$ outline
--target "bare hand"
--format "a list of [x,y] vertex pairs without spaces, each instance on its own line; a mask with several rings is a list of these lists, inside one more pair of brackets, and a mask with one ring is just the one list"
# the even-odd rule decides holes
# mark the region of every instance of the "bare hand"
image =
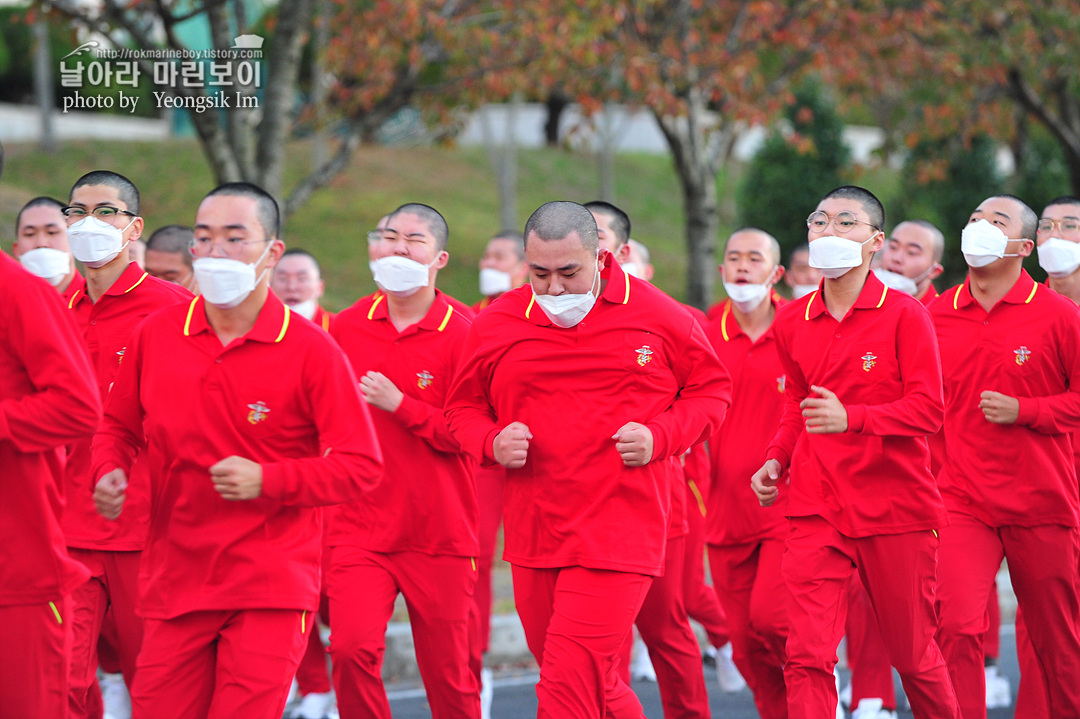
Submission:
[[1012,424],[1017,421],[1019,413],[1019,399],[992,391],[983,391],[980,396],[979,408],[983,413],[986,420],[992,423],[1001,424]]
[[210,474],[216,490],[224,499],[232,501],[251,500],[260,496],[263,475],[261,465],[250,460],[236,456],[229,456],[210,467]]
[[108,520],[115,520],[120,516],[125,499],[125,491],[127,486],[126,475],[122,469],[114,469],[101,477],[96,484],[93,496],[97,511]]
[[512,469],[521,468],[526,463],[529,443],[533,436],[526,425],[520,422],[512,422],[497,434],[493,442],[493,455],[497,462],[505,467]]
[[751,478],[751,486],[757,497],[762,507],[767,507],[773,504],[779,496],[778,482],[782,471],[780,463],[774,459],[769,459],[764,464]]
[[844,406],[833,392],[823,387],[811,386],[810,390],[820,397],[807,397],[799,405],[805,420],[806,432],[814,434],[839,433],[847,431],[848,425],[848,416]]
[[384,374],[369,370],[360,380],[360,388],[366,401],[373,406],[388,412],[395,412],[403,400],[403,394]]
[[622,458],[624,465],[633,467],[644,466],[652,460],[654,440],[652,432],[646,426],[636,422],[628,422],[620,428],[612,437],[616,442],[616,448]]

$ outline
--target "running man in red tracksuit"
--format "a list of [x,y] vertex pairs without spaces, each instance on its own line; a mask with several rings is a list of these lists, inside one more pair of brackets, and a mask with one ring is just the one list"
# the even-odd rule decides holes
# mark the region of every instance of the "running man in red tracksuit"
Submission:
[[515,597],[530,648],[540,665],[539,718],[642,717],[640,702],[616,673],[615,660],[654,578],[663,571],[672,479],[670,460],[714,431],[723,418],[730,394],[730,381],[693,317],[660,291],[621,272],[610,253],[599,251],[596,222],[586,208],[571,202],[551,202],[535,211],[524,228],[531,285],[508,293],[478,316],[467,340],[466,361],[455,382],[447,408],[452,431],[472,455],[488,464],[497,462],[508,468],[504,504],[505,559],[513,565]]
[[764,231],[749,228],[735,232],[726,243],[721,269],[728,298],[706,330],[716,354],[733,375],[734,393],[727,421],[709,441],[712,473],[707,492],[706,533],[713,584],[728,619],[735,662],[752,691],[761,719],[786,719],[787,707],[784,673],[787,622],[785,603],[776,599],[785,595],[780,569],[787,526],[784,516],[788,492],[784,491],[771,507],[761,508],[746,487],[746,479],[759,467],[783,413],[785,378],[772,328],[775,317],[784,302],[772,289],[783,275],[778,242]]
[[819,290],[784,307],[772,326],[786,374],[787,405],[763,467],[752,478],[752,487],[764,505],[775,500],[782,471],[790,464],[789,529],[782,570],[788,593],[789,631],[785,672],[789,716],[794,719],[832,716],[838,704],[833,673],[845,617],[848,580],[856,569],[871,599],[891,662],[900,673],[916,716],[955,719],[960,715],[944,660],[934,638],[937,628],[935,597],[938,531],[948,520],[930,470],[927,435],[939,430],[942,414],[941,382],[934,331],[925,308],[911,296],[888,289],[868,270],[872,256],[883,244],[884,210],[875,196],[863,188],[844,186],[828,193],[808,219],[811,263],[825,274]]
[[939,573],[940,640],[966,719],[986,716],[983,638],[986,628],[986,598],[1003,557],[1007,560],[1014,589],[1046,683],[1050,717],[1080,717],[1080,642],[1077,570],[1080,547],[1077,481],[1071,435],[1080,425],[1080,318],[1072,301],[1035,283],[1022,267],[1022,259],[1032,252],[1039,218],[1021,199],[1006,195],[987,198],[972,214],[960,243],[970,270],[967,282],[945,291],[931,307],[941,349],[946,401],[945,430],[946,460],[938,482],[950,514],[950,526],[943,531]]
[[280,717],[318,605],[322,535],[321,506],[348,501],[371,489],[382,475],[382,461],[370,420],[344,353],[323,330],[289,311],[269,290],[269,272],[283,253],[277,204],[269,194],[248,182],[218,186],[201,203],[196,216],[194,269],[202,296],[156,313],[137,328],[108,401],[103,428],[94,439],[95,500],[103,516],[115,518],[123,507],[128,474],[135,456],[146,446],[152,501],[148,542],[141,563],[139,611],[144,620],[144,640],[132,694],[134,719]]
[[91,575],[83,565],[69,557],[58,519],[64,508],[62,476],[63,446],[90,436],[100,422],[101,402],[95,377],[78,331],[53,286],[31,275],[8,256],[0,253],[0,541],[6,553],[0,567],[0,680],[0,717],[67,717],[72,636],[70,594]]
[[331,654],[339,710],[343,719],[370,717],[390,718],[390,708],[381,676],[386,628],[399,592],[405,598],[419,666],[434,718],[480,717],[479,685],[480,653],[476,638],[478,617],[474,603],[478,515],[473,463],[450,433],[443,409],[470,322],[434,285],[439,270],[447,265],[448,227],[442,215],[429,206],[411,202],[392,213],[376,255],[374,274],[381,291],[339,314],[330,327],[360,379],[363,397],[373,408],[373,421],[388,468],[382,484],[369,496],[338,508],[331,521],[332,560],[327,582],[332,622]]
[[[132,489],[123,518],[113,522],[100,517],[94,505],[90,438],[71,446],[64,479],[68,506],[61,521],[72,557],[91,569],[91,580],[72,593],[74,635],[71,684],[71,719],[95,719],[103,710],[97,676],[99,639],[107,612],[116,633],[110,637],[127,685],[133,684],[142,636],[142,623],[136,614],[139,564],[148,532],[150,495],[146,479],[147,465],[143,456],[134,464]],[[75,257],[87,267],[84,287],[71,293],[68,305],[82,334],[98,378],[99,391],[104,403],[121,367],[136,327],[150,313],[193,298],[189,291],[173,283],[151,277],[129,258],[129,245],[141,235],[140,198],[136,186],[123,175],[101,169],[82,176],[73,184],[65,213],[69,241]]]

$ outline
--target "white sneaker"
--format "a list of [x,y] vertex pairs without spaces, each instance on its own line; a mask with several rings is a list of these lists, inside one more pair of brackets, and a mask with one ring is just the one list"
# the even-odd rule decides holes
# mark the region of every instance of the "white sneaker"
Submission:
[[729,642],[717,650],[716,661],[717,678],[721,689],[724,693],[738,693],[747,687],[745,680],[734,663],[732,657],[733,651],[732,646]]
[[650,659],[647,648],[641,639],[636,639],[634,645],[634,657],[631,663],[630,672],[632,681],[644,681],[657,682],[657,677],[655,671]]
[[131,719],[132,711],[130,696],[122,675],[118,673],[112,674],[104,672],[100,684],[105,716],[111,719]]
[[491,715],[491,708],[493,697],[493,673],[491,669],[484,667],[481,671],[481,689],[480,693],[481,711],[481,719],[490,719]]
[[310,693],[304,696],[290,715],[290,719],[326,719],[335,703],[335,697],[332,691],[325,693]]
[[883,699],[879,698],[863,698],[852,714],[852,719],[897,719],[897,712],[883,708]]
[[1008,708],[1011,704],[1011,686],[1007,677],[1000,674],[997,666],[986,666],[985,671],[986,695],[986,703],[987,709]]

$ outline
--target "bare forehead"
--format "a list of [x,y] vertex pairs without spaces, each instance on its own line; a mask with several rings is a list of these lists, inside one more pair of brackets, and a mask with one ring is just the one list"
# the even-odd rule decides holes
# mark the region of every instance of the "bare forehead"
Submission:
[[312,258],[301,254],[289,254],[282,257],[279,261],[276,269],[281,272],[298,274],[306,272],[314,274],[318,271]]
[[1012,219],[1019,220],[1021,213],[1021,206],[1016,201],[1009,198],[1001,197],[993,197],[985,200],[980,204],[976,211],[985,214],[991,213],[1005,215]]
[[196,226],[211,227],[236,226],[244,226],[249,229],[260,226],[257,215],[257,203],[255,199],[250,197],[237,195],[213,195],[204,199],[199,206],[196,217]]
[[38,205],[22,211],[19,221],[19,227],[55,224],[62,226],[66,226],[65,218],[57,207],[50,205]]
[[103,204],[108,204],[127,209],[127,204],[120,199],[119,190],[111,185],[83,185],[76,188],[71,192],[71,204],[78,204],[92,207]]
[[911,243],[916,244],[925,249],[930,248],[933,243],[933,237],[931,231],[926,228],[913,223],[905,222],[897,226],[891,234],[891,238],[902,243]]
[[419,233],[428,235],[432,235],[431,229],[429,223],[417,214],[406,212],[401,212],[393,215],[385,228],[397,233],[406,235]]
[[1048,206],[1043,210],[1042,217],[1054,219],[1059,218],[1080,218],[1080,204],[1068,203],[1063,203]]
[[586,248],[577,232],[572,232],[564,238],[549,240],[539,239],[541,238],[532,232],[526,246],[526,254],[530,264],[543,263],[552,263],[565,264],[569,262],[578,262],[593,257],[593,251]]
[[846,211],[852,214],[859,220],[868,221],[869,216],[860,201],[854,199],[834,197],[822,200],[818,205],[816,209],[824,212],[832,216]]
[[734,233],[729,239],[725,248],[725,252],[737,251],[738,252],[758,252],[762,254],[767,254],[769,249],[770,242],[768,237],[763,233],[755,231],[744,231]]

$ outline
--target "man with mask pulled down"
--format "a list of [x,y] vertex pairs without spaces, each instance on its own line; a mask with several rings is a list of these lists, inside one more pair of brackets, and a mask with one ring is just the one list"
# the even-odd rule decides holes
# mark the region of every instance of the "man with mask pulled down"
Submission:
[[[127,685],[133,683],[143,626],[136,614],[139,565],[147,537],[150,503],[144,456],[134,463],[132,488],[126,515],[117,522],[106,521],[97,512],[92,501],[91,446],[89,438],[71,447],[65,472],[67,506],[61,521],[71,555],[91,569],[92,579],[73,593],[73,657],[71,679],[71,714],[75,717],[92,717],[101,713],[101,697],[97,683],[98,642],[107,611],[116,633],[110,638]],[[108,397],[138,324],[150,313],[191,298],[190,291],[149,276],[129,258],[129,243],[140,236],[143,224],[138,189],[125,176],[99,169],[76,180],[63,213],[66,217],[68,242],[75,258],[85,266],[86,277],[71,280],[67,304],[83,336],[95,370],[102,400]]]
[[307,322],[300,322],[269,290],[269,273],[283,252],[276,201],[262,189],[244,182],[217,187],[202,200],[196,216],[193,266],[202,296],[160,311],[137,328],[107,403],[104,423],[94,442],[95,503],[109,520],[128,512],[125,497],[136,490],[136,476],[128,480],[135,455],[145,449],[154,504],[143,564],[139,610],[146,627],[132,697],[135,717],[200,719],[209,716],[281,716],[318,605],[322,538],[320,507],[351,500],[370,490],[382,476],[382,458],[347,359],[329,335]]
[[478,313],[503,294],[523,285],[527,282],[527,270],[524,253],[524,242],[519,232],[511,230],[503,230],[489,240],[479,263],[479,288],[483,298],[472,307],[473,313]]
[[321,276],[321,268],[314,256],[305,250],[297,248],[291,248],[284,253],[281,259],[274,269],[270,287],[292,311],[328,331],[334,315],[323,308],[319,302],[324,293],[325,286]]
[[888,287],[913,296],[927,306],[938,296],[932,281],[945,271],[940,263],[944,252],[944,236],[938,228],[928,221],[916,219],[899,223],[887,239],[881,252],[882,266],[874,271],[880,281]]
[[[888,289],[869,270],[871,258],[883,243],[884,209],[875,196],[863,188],[845,185],[828,193],[807,220],[811,264],[825,275],[819,290],[782,308],[772,328],[785,371],[787,400],[780,425],[767,451],[765,464],[750,479],[761,505],[768,506],[787,490],[789,526],[782,569],[788,597],[789,632],[784,670],[790,718],[832,716],[838,707],[833,671],[843,628],[848,582],[856,570],[875,606],[877,620],[891,661],[899,672],[917,717],[957,719],[960,713],[943,658],[934,638],[937,628],[934,594],[939,529],[947,523],[946,512],[929,467],[927,435],[939,430],[942,412],[941,381],[934,331],[924,307],[912,297]],[[789,465],[792,471],[788,488],[777,486]]]
[[734,661],[753,693],[758,712],[763,719],[784,719],[788,715],[783,671],[788,624],[785,603],[775,599],[785,594],[780,568],[787,525],[785,518],[787,491],[769,508],[761,508],[746,487],[746,478],[758,468],[784,408],[785,374],[778,355],[772,326],[777,313],[785,303],[773,289],[783,275],[778,241],[762,230],[747,227],[732,234],[726,244],[721,265],[723,284],[728,297],[707,328],[707,335],[719,358],[733,375],[734,393],[727,421],[709,441],[711,474],[706,493],[706,539],[713,584],[728,619]]
[[668,525],[671,461],[717,429],[730,398],[730,380],[694,318],[664,293],[622,272],[610,253],[599,249],[596,222],[589,210],[573,202],[551,202],[540,207],[528,220],[524,231],[531,284],[508,293],[476,318],[465,347],[465,363],[455,381],[447,407],[451,429],[467,451],[482,462],[506,466],[504,558],[513,565],[515,599],[531,651],[540,665],[538,718],[643,717],[640,702],[617,674],[614,661],[653,580],[662,570]]
[[1080,717],[1080,634],[1077,624],[1080,600],[1076,578],[1080,551],[1077,480],[1070,434],[1080,428],[1080,324],[1074,302],[1038,284],[1022,269],[1022,259],[1032,253],[1039,217],[1018,197],[1004,195],[988,198],[973,212],[960,240],[969,271],[966,282],[943,293],[930,308],[940,345],[944,379],[946,459],[938,482],[950,514],[950,525],[941,531],[938,601],[941,620],[939,639],[966,719],[986,716],[982,637],[986,629],[985,599],[1003,558],[1007,560],[1017,600],[1046,683],[1046,698],[1050,717]]
[[387,461],[386,479],[371,495],[340,507],[332,516],[329,540],[332,552],[327,584],[333,631],[331,650],[335,686],[341,718],[390,717],[390,708],[381,677],[386,628],[399,592],[407,602],[418,662],[434,718],[480,717],[480,651],[475,639],[477,617],[473,603],[478,551],[478,513],[473,463],[450,433],[443,409],[453,376],[460,365],[463,343],[471,322],[435,286],[438,272],[448,264],[448,227],[442,215],[427,205],[409,202],[393,212],[374,255],[373,272],[381,293],[366,298],[337,315],[329,330],[345,352],[360,380],[363,397],[371,407],[378,440]]

